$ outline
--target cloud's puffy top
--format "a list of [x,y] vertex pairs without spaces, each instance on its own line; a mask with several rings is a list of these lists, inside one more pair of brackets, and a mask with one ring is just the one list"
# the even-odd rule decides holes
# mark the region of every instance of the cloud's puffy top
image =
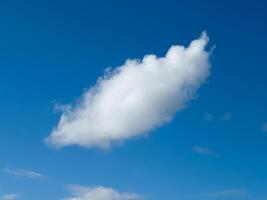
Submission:
[[79,102],[75,105],[65,110],[61,116],[58,126],[54,128],[50,136],[45,141],[57,147],[69,145],[79,145],[89,147],[95,147],[108,148],[111,144],[120,142],[133,137],[146,134],[151,130],[158,127],[171,120],[176,112],[184,108],[187,102],[193,98],[197,90],[210,74],[209,53],[204,49],[209,39],[204,32],[199,39],[192,41],[187,48],[177,45],[170,48],[165,57],[158,58],[154,55],[145,55],[142,61],[134,60],[127,60],[124,64],[113,71],[109,71],[104,77],[100,78],[96,85],[84,93]]
[[101,187],[103,186],[89,188],[85,187],[77,186],[70,186],[70,188],[73,193],[74,197],[63,199],[64,200],[134,200],[139,199],[139,196],[133,193],[121,193],[111,188]]

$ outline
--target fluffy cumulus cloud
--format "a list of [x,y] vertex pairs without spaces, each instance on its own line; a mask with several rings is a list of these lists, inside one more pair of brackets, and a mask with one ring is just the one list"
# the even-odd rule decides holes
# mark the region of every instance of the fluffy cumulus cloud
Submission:
[[62,199],[63,200],[134,200],[139,199],[139,196],[133,193],[121,193],[115,190],[115,189],[103,187],[102,186],[96,187],[89,187],[75,186],[71,185],[73,186],[69,186],[70,189],[73,194],[73,197]]
[[85,92],[77,103],[72,106],[67,106],[61,116],[59,123],[53,130],[50,136],[44,140],[55,147],[60,147],[68,145],[79,145],[87,147],[94,147],[107,148],[115,143],[119,143],[130,138],[147,134],[152,130],[166,123],[171,121],[176,112],[186,107],[187,102],[196,96],[196,92],[210,74],[209,53],[205,50],[208,40],[207,34],[203,33],[200,38],[192,41],[188,47],[181,46],[177,45],[170,48],[164,57],[157,57],[154,55],[145,55],[141,61],[137,60],[128,60],[121,66],[113,70],[109,70],[103,77],[99,79],[96,85]]

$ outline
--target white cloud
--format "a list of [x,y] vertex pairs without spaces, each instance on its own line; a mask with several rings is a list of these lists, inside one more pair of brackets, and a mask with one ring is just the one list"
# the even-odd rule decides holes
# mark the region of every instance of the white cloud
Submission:
[[134,200],[139,199],[139,196],[133,193],[121,193],[115,190],[115,189],[103,187],[104,186],[94,187],[85,187],[74,185],[69,186],[69,187],[73,195],[73,197],[62,199],[65,200]]
[[40,178],[45,178],[45,176],[44,175],[37,172],[32,171],[23,169],[4,169],[3,171],[8,174],[12,176],[21,177],[31,178],[35,179]]
[[220,157],[220,154],[214,151],[213,150],[206,147],[196,146],[195,145],[192,149],[192,151],[200,155],[205,155],[217,157]]
[[62,114],[58,125],[53,130],[50,136],[44,140],[55,147],[60,147],[68,145],[79,145],[87,147],[92,147],[109,148],[112,144],[121,142],[125,140],[133,137],[145,135],[150,131],[166,123],[171,121],[176,112],[186,107],[186,103],[195,97],[196,92],[210,74],[209,52],[205,51],[205,47],[209,39],[204,32],[199,39],[192,41],[188,48],[177,45],[170,48],[165,57],[158,58],[154,55],[145,55],[142,61],[134,60],[127,60],[125,64],[112,71],[109,70],[104,77],[100,78],[95,86],[84,93],[76,105],[67,108]]
[[204,196],[215,197],[223,197],[221,198],[226,197],[243,197],[247,196],[247,191],[242,189],[229,189],[231,190],[226,190],[210,193],[209,193]]
[[20,195],[14,194],[4,194],[6,195],[2,195],[0,199],[3,200],[13,200],[17,199]]
[[262,131],[267,132],[267,122],[265,123],[264,123],[262,127]]

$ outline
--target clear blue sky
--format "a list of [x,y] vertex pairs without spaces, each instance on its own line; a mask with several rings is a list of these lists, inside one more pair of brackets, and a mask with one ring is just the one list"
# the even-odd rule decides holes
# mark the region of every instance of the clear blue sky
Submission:
[[[3,0],[0,4],[0,131],[0,195],[11,194],[19,194],[21,200],[57,200],[70,196],[65,186],[69,184],[110,187],[120,191],[130,191],[141,195],[148,200],[212,200],[267,199],[267,133],[262,128],[267,121],[267,91],[267,63],[266,56],[267,34],[267,2],[262,0],[248,1],[169,0],[161,1],[154,0],[118,1],[55,0],[51,1],[37,0],[33,1]],[[171,45],[178,44],[187,45],[205,29],[210,37],[209,47],[216,46],[211,58],[212,72],[209,79],[198,92],[198,98],[189,103],[188,109],[178,112],[173,122],[153,131],[148,137],[129,140],[107,151],[96,148],[87,148],[72,146],[56,150],[44,144],[43,139],[49,135],[58,122],[60,115],[54,111],[54,105],[74,102],[86,88],[90,88],[109,66],[115,67],[121,65],[128,58],[142,58],[144,54],[153,53],[162,57]],[[34,178],[7,173],[5,169],[34,171],[43,174],[46,178]],[[203,151],[197,151],[193,147],[201,147]]]

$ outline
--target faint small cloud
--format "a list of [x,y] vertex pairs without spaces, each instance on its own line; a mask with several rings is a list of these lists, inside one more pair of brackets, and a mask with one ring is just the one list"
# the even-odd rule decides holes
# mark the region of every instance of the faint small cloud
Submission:
[[267,122],[265,123],[264,123],[261,129],[262,131],[267,132]]
[[203,119],[205,122],[209,122],[213,121],[214,117],[212,113],[204,113],[203,118]]
[[207,113],[209,112],[203,114],[203,120],[206,122],[211,122],[215,120],[219,120],[226,121],[230,120],[232,117],[232,113],[230,112],[226,112],[220,116],[217,115],[217,116],[212,113]]
[[196,146],[195,145],[192,149],[193,152],[197,154],[202,155],[211,156],[219,158],[220,156],[221,155],[217,152],[213,151],[213,150],[206,147]]
[[1,196],[0,199],[3,200],[14,200],[20,197],[20,195],[16,194],[5,194]]
[[120,192],[112,188],[110,188],[102,186],[92,187],[88,187],[76,185],[67,185],[67,187],[70,191],[73,197],[65,198],[61,200],[65,200],[112,200],[136,200],[141,198],[142,197],[134,193],[124,192]]
[[54,112],[56,113],[60,113],[67,112],[71,109],[71,105],[67,104],[63,104],[55,103],[54,106]]
[[33,171],[22,169],[11,169],[5,168],[7,169],[3,169],[3,173],[4,172],[9,175],[17,177],[23,177],[35,179],[41,178],[45,178],[45,176],[43,174]]
[[232,117],[232,113],[231,112],[227,112],[223,114],[220,118],[222,120],[226,121],[231,119]]
[[222,197],[220,198],[227,197],[245,197],[249,194],[248,193],[246,190],[240,189],[228,189],[230,190],[225,190],[214,192],[204,194],[204,196],[211,197]]
[[137,169],[135,173],[138,178],[142,177],[143,175],[142,171],[138,169],[138,171]]

